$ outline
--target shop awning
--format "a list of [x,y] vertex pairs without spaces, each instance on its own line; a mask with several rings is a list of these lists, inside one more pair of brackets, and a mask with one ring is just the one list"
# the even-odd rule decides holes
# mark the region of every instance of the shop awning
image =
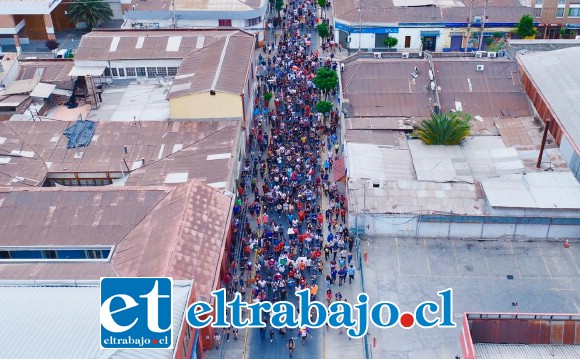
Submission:
[[37,85],[31,93],[30,96],[34,97],[47,98],[51,95],[53,91],[56,87],[56,85],[43,83],[38,83]]
[[422,37],[429,36],[438,36],[440,35],[440,31],[421,31],[421,35]]
[[74,66],[69,73],[68,76],[88,76],[86,75],[95,76],[101,76],[105,70],[105,66]]

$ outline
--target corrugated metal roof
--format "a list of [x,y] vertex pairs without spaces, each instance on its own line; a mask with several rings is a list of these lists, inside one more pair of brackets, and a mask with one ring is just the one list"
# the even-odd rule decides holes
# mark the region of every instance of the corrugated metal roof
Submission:
[[[236,0],[175,0],[175,9],[181,12],[203,12],[234,11],[238,12],[254,10],[260,8],[265,4],[266,0],[246,0],[242,1]],[[133,1],[137,9],[131,12],[158,10],[156,11],[170,11],[172,8],[172,0],[149,0],[147,1]],[[139,18],[138,14],[131,16],[134,18]]]
[[580,185],[574,176],[571,172],[536,172],[527,174],[518,178],[502,179],[491,179],[482,181],[482,185],[489,203],[491,207],[524,208],[535,208],[559,210],[570,209],[580,209]]
[[475,353],[478,359],[515,359],[546,358],[571,359],[576,359],[580,358],[580,345],[526,345],[504,344],[482,344],[475,344]]
[[[49,172],[78,172],[82,173],[107,172],[132,172],[127,185],[162,185],[168,173],[175,172],[189,172],[189,178],[197,178],[208,182],[229,181],[232,163],[229,159],[209,162],[205,158],[211,154],[231,153],[237,136],[238,120],[222,120],[220,121],[195,121],[185,122],[145,121],[141,123],[129,122],[99,122],[96,126],[95,135],[87,148],[82,147],[83,154],[81,158],[75,157],[76,149],[67,149],[67,140],[63,133],[72,123],[59,121],[13,122],[4,122],[3,126],[7,127],[5,133],[11,130],[14,141],[0,144],[0,148],[5,147],[11,151],[20,149],[15,143],[25,142],[36,155],[46,163],[51,163]],[[145,166],[137,169],[132,169],[132,164],[145,158]],[[123,150],[127,145],[127,155]]]
[[580,56],[580,47],[573,47],[565,49],[533,53],[529,52],[518,56],[518,60],[530,77],[539,91],[544,97],[557,118],[576,145],[580,147],[580,123],[577,118],[580,111],[580,72],[571,69],[570,64],[577,63]]
[[[205,37],[204,47],[229,35],[245,36],[253,39],[253,35],[240,30],[195,30],[179,29],[179,31],[165,30],[128,30],[103,30],[93,31],[83,36],[75,56],[75,66],[94,65],[94,61],[155,59],[182,59],[193,53],[197,48],[198,40],[201,36]],[[114,51],[110,51],[113,43],[119,41]],[[177,44],[177,38],[182,38]]]
[[[335,17],[340,20],[354,24],[358,24],[361,18],[363,23],[388,24],[403,22],[418,23],[425,23],[456,22],[465,23],[470,13],[470,6],[465,6],[465,3],[436,1],[437,4],[448,5],[452,6],[441,6],[395,7],[392,0],[364,0],[360,15],[358,9],[358,0],[341,0],[333,3]],[[532,14],[529,5],[523,7],[518,0],[495,0],[488,3],[486,14],[495,22],[517,23],[523,14]],[[474,0],[472,16],[482,16],[486,0]]]
[[[527,97],[521,82],[516,61],[497,59],[471,59],[467,60],[445,59],[433,59],[437,84],[441,89],[439,93],[442,111],[449,111],[456,108],[456,102],[460,102],[463,112],[468,113],[474,116],[478,115],[482,117],[516,117],[531,116]],[[484,64],[484,71],[477,71],[476,66]]]
[[[366,209],[371,213],[419,214],[440,213],[447,213],[477,215],[481,215],[484,202],[477,198],[475,185],[466,183],[446,183],[424,182],[408,180],[388,181],[381,181],[379,188],[374,188],[368,184],[366,180],[351,180],[349,184],[349,202],[355,210],[362,211],[366,196]],[[364,196],[363,189],[364,184],[368,185]]]
[[240,32],[220,39],[207,44],[202,48],[185,57],[172,84],[168,95],[168,99],[179,97],[192,93],[207,92],[214,90],[218,92],[237,94],[243,93],[254,47],[254,38]]
[[[98,282],[92,284],[88,283],[82,286],[46,286],[41,284],[29,286],[10,286],[3,283],[0,287],[0,315],[3,327],[11,330],[4,330],[0,340],[3,358],[49,358],[72,359],[107,357],[111,358],[152,359],[173,358],[173,350],[102,350],[99,345],[100,331],[99,307],[100,303],[100,287]],[[174,343],[177,338],[187,305],[187,301],[191,286],[191,282],[175,281],[173,291],[173,325]],[[34,344],[31,345],[30,339],[31,333],[34,337]]]
[[[345,71],[341,74],[344,97],[349,101],[350,109],[349,117],[414,117],[426,118],[430,116],[431,110],[429,103],[430,96],[424,87],[428,80],[428,62],[421,60],[395,61],[383,60],[358,60],[345,67]],[[414,79],[411,74],[417,66],[420,72],[418,78]]]
[[503,175],[524,173],[524,166],[514,148],[506,148],[500,136],[474,136],[466,139],[462,146],[425,145],[421,140],[414,140],[408,142],[418,180],[423,181],[446,182],[462,182],[473,183],[475,179],[493,178]]
[[31,93],[30,96],[35,97],[48,98],[56,87],[56,85],[52,84],[38,83],[38,84]]
[[[8,122],[0,122],[0,186],[12,186],[16,187],[23,186],[38,186],[42,184],[47,173],[47,169],[44,162],[34,150],[23,141],[21,137],[14,133],[8,125]],[[21,151],[26,153],[33,152],[33,157],[17,156]],[[16,150],[17,155],[10,155]]]
[[361,179],[365,178],[373,180],[417,180],[410,153],[407,148],[401,149],[377,144],[349,143],[348,148],[349,160],[349,177]]

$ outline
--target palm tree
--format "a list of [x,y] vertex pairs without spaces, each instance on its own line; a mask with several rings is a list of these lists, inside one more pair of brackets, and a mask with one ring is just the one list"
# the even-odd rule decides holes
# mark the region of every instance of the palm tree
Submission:
[[109,4],[102,0],[79,0],[70,4],[67,13],[68,18],[75,23],[84,22],[90,30],[100,22],[107,22],[111,20],[113,16],[113,12]]
[[470,115],[457,112],[454,113],[448,112],[447,113],[439,114],[436,113],[432,114],[431,118],[422,122],[415,129],[413,135],[419,138],[427,145],[458,145],[463,139],[469,135],[471,126],[468,122],[472,119]]

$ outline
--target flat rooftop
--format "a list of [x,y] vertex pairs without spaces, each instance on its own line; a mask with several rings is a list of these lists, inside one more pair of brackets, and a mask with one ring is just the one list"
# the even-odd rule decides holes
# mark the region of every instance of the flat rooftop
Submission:
[[[564,248],[561,242],[545,242],[465,240],[372,237],[369,241],[361,241],[361,246],[368,254],[368,260],[364,267],[365,292],[369,295],[371,304],[381,300],[393,301],[404,311],[413,310],[419,303],[429,300],[441,302],[436,292],[453,287],[454,307],[452,316],[458,328],[425,330],[420,328],[403,329],[397,326],[387,330],[369,329],[371,343],[373,337],[377,337],[377,346],[371,348],[374,358],[453,358],[461,353],[460,339],[461,325],[465,312],[476,312],[511,313],[517,310],[521,313],[578,313],[577,304],[580,299],[580,252],[574,249],[575,244],[571,241],[571,250]],[[519,334],[524,330],[506,329],[508,333]],[[548,337],[557,331],[541,330]],[[553,358],[550,356],[532,356],[525,358]],[[350,303],[357,298],[346,297]],[[520,358],[508,355],[500,358]],[[492,320],[491,328],[498,328]],[[506,275],[513,275],[513,280],[508,279]],[[514,301],[518,303],[518,308],[513,306]],[[494,329],[493,333],[504,333]]]
[[494,359],[503,358],[518,359],[541,358],[575,359],[580,357],[580,345],[539,345],[505,344],[498,344],[478,343],[474,345],[476,354],[478,359]]

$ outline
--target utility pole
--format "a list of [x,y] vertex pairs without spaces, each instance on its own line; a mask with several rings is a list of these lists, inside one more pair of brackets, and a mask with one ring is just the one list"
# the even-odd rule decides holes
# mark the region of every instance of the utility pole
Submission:
[[175,10],[175,0],[172,0],[172,22],[173,28],[176,28],[177,26]]
[[464,50],[466,53],[469,44],[470,32],[472,19],[472,15],[474,0],[471,0],[469,15],[467,27],[467,35],[466,42]]
[[486,18],[486,12],[488,5],[488,0],[486,0],[484,10],[482,22],[481,32],[480,36],[479,47],[480,52],[482,48],[483,39],[484,37],[484,33]]
[[362,32],[362,0],[358,0],[358,4],[359,20],[359,35],[358,48],[358,52],[362,51],[361,50]]
[[547,119],[545,126],[540,150],[539,155],[536,166],[538,168],[540,168],[544,150],[547,138],[551,123],[551,119]]

